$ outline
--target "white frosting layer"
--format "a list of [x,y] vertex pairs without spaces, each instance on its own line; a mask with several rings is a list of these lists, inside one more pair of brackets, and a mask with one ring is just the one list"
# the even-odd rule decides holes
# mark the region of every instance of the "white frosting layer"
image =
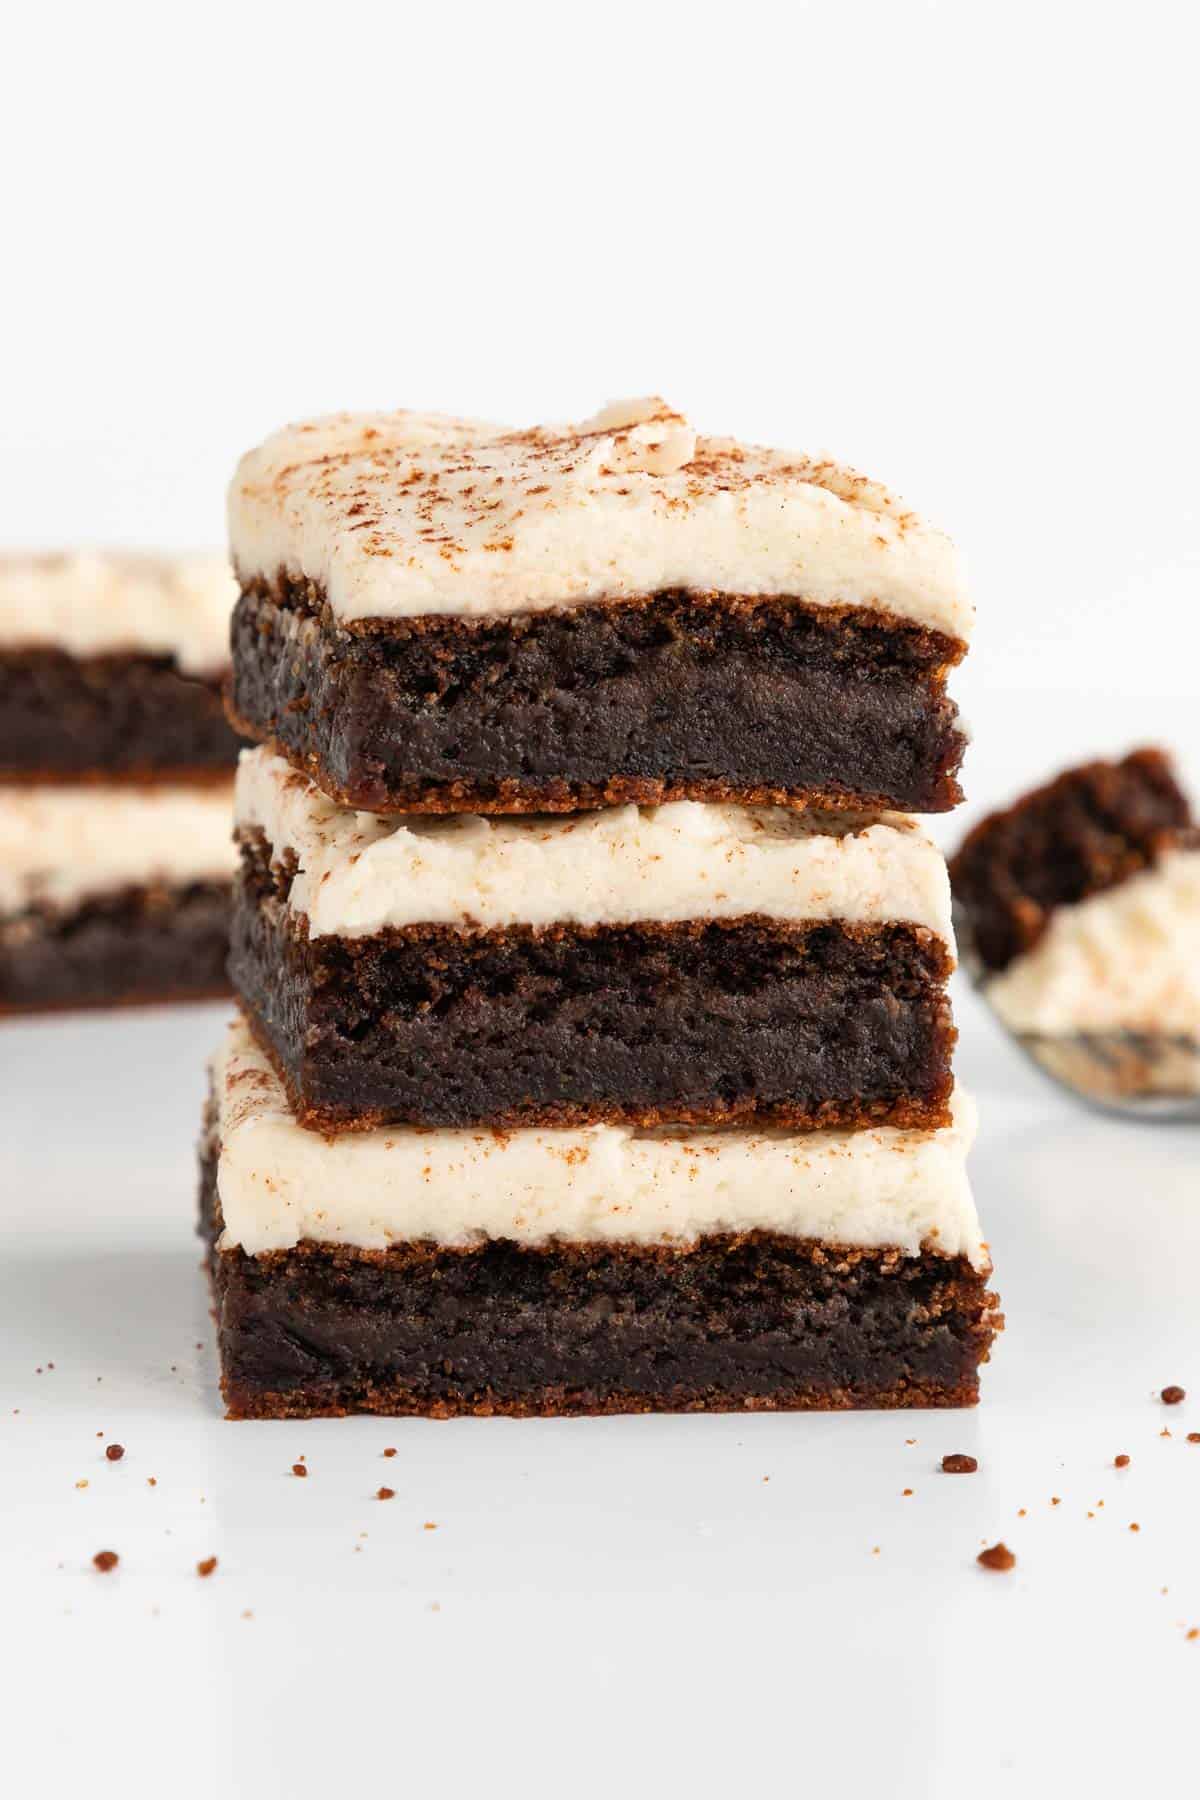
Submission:
[[240,461],[229,495],[232,558],[242,578],[286,573],[321,584],[335,613],[345,620],[436,614],[506,615],[666,590],[800,596],[813,604],[873,607],[966,640],[974,619],[959,558],[951,543],[873,481],[831,461],[700,436],[660,399],[619,403],[583,424],[518,431],[408,412],[339,415],[286,427]]
[[171,557],[125,552],[83,552],[62,554],[0,556],[0,646],[7,648],[54,647],[79,658],[123,651],[173,656],[181,670],[194,675],[215,675],[229,664],[230,613],[238,592],[226,556],[216,553]]
[[219,1143],[218,1186],[226,1228],[219,1247],[257,1254],[311,1240],[373,1249],[417,1239],[459,1246],[484,1238],[626,1242],[690,1242],[708,1233],[757,1229],[858,1247],[893,1247],[914,1256],[925,1246],[988,1266],[964,1165],[976,1124],[973,1104],[959,1091],[952,1126],[933,1133],[888,1129],[800,1134],[694,1130],[644,1132],[609,1126],[507,1133],[375,1129],[328,1138],[296,1125],[276,1074],[239,1019],[213,1062]]
[[1169,851],[1157,864],[1113,888],[1055,912],[1040,943],[987,983],[987,995],[1001,1018],[1015,1031],[1045,1034],[1120,1031],[1200,1036],[1200,850]]
[[232,840],[232,782],[200,786],[162,784],[144,788],[100,784],[0,786],[0,915],[11,916],[36,903],[68,910],[90,896],[113,892],[127,886],[180,885],[195,881],[230,879],[236,858]]
[[513,924],[660,922],[757,914],[790,920],[837,919],[864,924],[894,921],[926,926],[952,944],[949,885],[943,857],[913,819],[898,814],[871,821],[842,815],[680,802],[647,809],[630,806],[556,817],[383,817],[339,807],[281,759],[262,748],[241,752],[234,807],[238,828],[262,830],[277,862],[289,850],[300,864],[289,894],[292,909],[307,916],[310,935],[359,936],[419,922],[490,928]]

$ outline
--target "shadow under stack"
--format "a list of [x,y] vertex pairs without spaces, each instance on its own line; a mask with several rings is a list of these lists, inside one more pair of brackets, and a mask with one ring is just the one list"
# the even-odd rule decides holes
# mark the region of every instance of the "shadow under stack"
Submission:
[[360,1411],[441,1416],[972,1404],[999,1318],[965,1167],[975,1115],[950,1070],[954,1035],[945,987],[954,959],[945,863],[911,814],[955,805],[963,740],[944,676],[964,652],[971,614],[952,547],[874,484],[837,465],[698,435],[659,400],[613,406],[584,426],[513,431],[410,413],[344,416],[288,428],[242,460],[230,496],[232,552],[242,591],[234,616],[230,715],[258,747],[242,754],[234,800],[240,856],[230,965],[242,1010],[212,1064],[200,1194],[230,1416],[295,1417]]

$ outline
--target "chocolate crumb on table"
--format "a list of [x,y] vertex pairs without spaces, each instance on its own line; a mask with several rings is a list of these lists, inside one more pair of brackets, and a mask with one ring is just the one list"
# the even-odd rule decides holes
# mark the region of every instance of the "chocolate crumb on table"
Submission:
[[1176,1405],[1186,1399],[1186,1390],[1180,1386],[1172,1384],[1163,1388],[1160,1396],[1163,1403],[1169,1405]]
[[394,1447],[388,1447],[383,1450],[382,1455],[387,1458],[393,1457],[398,1453]]
[[976,1472],[978,1468],[978,1462],[976,1458],[964,1453],[950,1453],[942,1457],[941,1468],[943,1472],[953,1474],[967,1474]]
[[375,1498],[382,1501],[389,1500],[395,1496],[395,1490],[386,1486],[380,1486],[376,1493]]
[[306,1478],[308,1474],[307,1468],[302,1462],[298,1462],[292,1465],[292,1474],[298,1478]]
[[113,1463],[121,1460],[125,1454],[124,1447],[118,1443],[110,1443],[105,1450],[105,1458]]
[[1128,1454],[1120,1453],[1114,1459],[1114,1466],[1117,1468],[1124,1468],[1129,1466],[1131,1460]]
[[987,1569],[999,1572],[1007,1572],[1014,1568],[1017,1560],[1015,1555],[1002,1541],[978,1553],[977,1562]]
[[214,1554],[196,1563],[196,1572],[198,1576],[205,1578],[211,1576],[218,1566],[218,1559]]
[[98,1571],[104,1573],[111,1572],[119,1564],[119,1554],[111,1550],[101,1550],[96,1553],[92,1559],[95,1567]]

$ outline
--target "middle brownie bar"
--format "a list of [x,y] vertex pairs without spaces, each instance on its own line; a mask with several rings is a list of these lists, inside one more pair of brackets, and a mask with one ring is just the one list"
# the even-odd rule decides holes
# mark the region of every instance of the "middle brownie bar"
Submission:
[[954,1031],[944,985],[954,963],[947,874],[938,851],[913,820],[683,802],[562,817],[383,817],[342,808],[266,748],[242,753],[234,802],[241,855],[229,967],[255,1033],[274,1061],[301,1123],[332,1132],[378,1125],[483,1126],[750,1122],[816,1129],[869,1123],[928,1129],[948,1123]]

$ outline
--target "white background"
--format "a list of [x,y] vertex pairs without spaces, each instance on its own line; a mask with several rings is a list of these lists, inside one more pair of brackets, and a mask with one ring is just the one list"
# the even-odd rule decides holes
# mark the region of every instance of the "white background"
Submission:
[[[659,390],[707,428],[838,454],[884,479],[965,546],[981,614],[976,647],[956,686],[978,733],[967,775],[973,809],[1084,753],[1161,735],[1199,767],[1195,27],[1191,5],[972,4],[367,6],[39,6],[6,23],[0,131],[5,201],[0,257],[0,542],[218,542],[224,486],[239,452],[288,418],[342,407],[408,405],[525,421],[585,414],[613,395]],[[0,1640],[25,1679],[5,1753],[15,1793],[313,1794],[421,1784],[423,1792],[885,1791],[900,1796],[1183,1788],[1193,1779],[1200,1581],[1195,1544],[1200,1448],[1158,1438],[1157,1386],[1200,1378],[1195,1342],[1197,1139],[1078,1118],[1016,1066],[965,997],[963,1061],[986,1106],[976,1177],[1011,1321],[976,1419],[637,1422],[539,1427],[225,1427],[219,1419],[190,1219],[189,1139],[211,1015],[11,1028],[0,1039],[7,1223],[0,1495],[9,1577]],[[1014,1579],[977,1572],[974,1548],[1002,1532],[1022,1554]],[[943,1448],[980,1448],[982,1476],[956,1485],[929,1473]],[[107,1585],[87,1572],[91,1551],[111,1542],[124,1561]],[[131,1445],[116,1469],[96,1459],[100,1427]],[[400,1464],[391,1513],[364,1498]],[[220,1576],[199,1584],[191,1564],[219,1548]],[[307,1485],[282,1478],[300,1449],[315,1467]],[[1104,1465],[1122,1448],[1135,1457],[1122,1487]]]

